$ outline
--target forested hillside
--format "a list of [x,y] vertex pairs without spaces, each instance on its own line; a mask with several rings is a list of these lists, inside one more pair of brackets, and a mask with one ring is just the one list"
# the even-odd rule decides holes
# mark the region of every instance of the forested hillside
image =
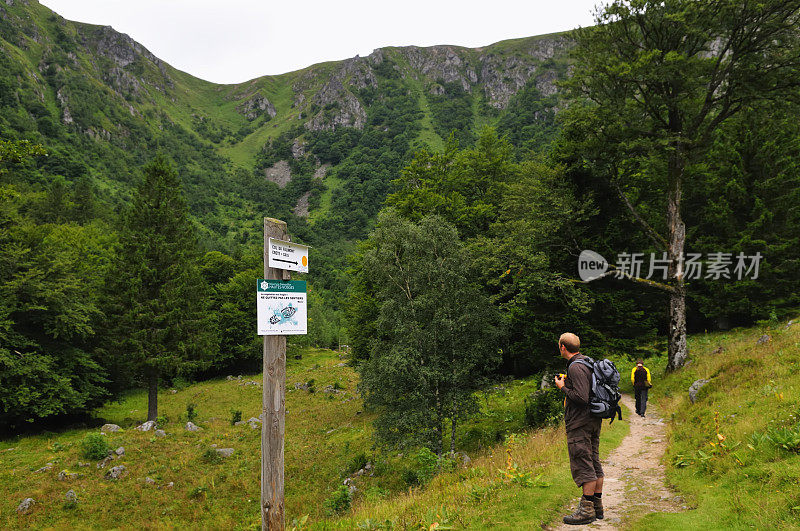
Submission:
[[[232,85],[214,85],[172,68],[129,37],[106,27],[69,22],[33,0],[7,0],[0,8],[0,342],[0,422],[5,427],[87,411],[125,389],[148,382],[147,370],[168,381],[257,369],[262,358],[253,329],[253,280],[261,274],[262,217],[284,218],[294,239],[313,245],[310,280],[310,333],[296,342],[324,346],[352,344],[355,365],[409,337],[391,326],[391,313],[380,313],[402,297],[447,297],[449,285],[466,301],[484,303],[469,317],[487,325],[480,340],[492,352],[480,368],[484,383],[502,374],[529,375],[554,362],[554,337],[570,328],[585,338],[589,353],[650,354],[643,344],[658,350],[668,329],[665,293],[612,277],[589,285],[576,281],[576,259],[583,248],[598,251],[613,263],[619,252],[661,253],[658,241],[638,229],[645,218],[655,233],[668,230],[665,140],[653,131],[657,118],[640,120],[629,110],[636,99],[621,91],[608,101],[593,101],[570,83],[574,66],[591,64],[586,55],[576,63],[574,33],[523,38],[472,49],[453,46],[381,48],[371,54]],[[703,150],[687,164],[682,206],[688,252],[764,255],[758,278],[699,278],[686,284],[689,331],[750,324],[760,319],[779,318],[799,305],[800,241],[797,107],[789,97],[756,98],[750,95],[700,140]],[[207,336],[175,341],[181,360],[147,358],[144,338],[136,338],[137,358],[123,331],[147,302],[135,299],[138,284],[172,290],[158,297],[198,296]],[[170,252],[144,248],[137,233],[159,229],[148,221],[146,182],[156,183],[174,209],[175,225],[182,243],[175,253],[186,272],[158,284],[143,266],[138,277],[127,277],[140,256]],[[439,258],[454,269],[441,272],[440,292],[428,291],[430,278],[407,276],[420,292],[393,293],[375,278],[396,278],[386,261],[369,262],[390,252],[402,253],[406,260]],[[427,323],[450,324],[463,304],[438,305],[425,298]],[[452,420],[469,413],[470,398],[454,396]],[[449,245],[427,250],[419,226],[433,227],[429,235]],[[448,353],[456,359],[470,348],[462,344]],[[410,237],[402,242],[391,236],[394,229]],[[694,92],[683,103],[700,101]]]

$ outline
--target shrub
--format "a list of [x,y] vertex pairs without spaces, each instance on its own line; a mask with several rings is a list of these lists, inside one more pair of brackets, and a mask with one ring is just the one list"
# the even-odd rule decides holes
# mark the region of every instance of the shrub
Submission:
[[215,464],[220,462],[222,459],[221,455],[213,448],[207,448],[202,455],[202,460],[207,463]]
[[156,422],[156,426],[159,428],[163,428],[169,421],[168,417],[164,415],[162,415],[157,417]]
[[347,476],[352,474],[365,467],[368,461],[367,455],[363,452],[362,452],[354,456],[353,456],[346,466],[344,471],[344,475]]
[[231,417],[230,422],[232,426],[236,424],[238,422],[242,420],[242,411],[240,410],[231,410]]
[[341,485],[333,492],[329,498],[324,501],[323,505],[327,513],[332,516],[337,515],[349,510],[352,502],[352,497],[349,489],[346,485]]
[[95,460],[101,460],[108,456],[110,449],[109,445],[107,441],[107,437],[99,433],[88,433],[81,442],[81,453],[84,458]]
[[525,422],[527,426],[534,428],[539,428],[554,424],[560,421],[563,417],[564,410],[563,405],[563,393],[555,388],[538,391],[528,396],[525,401]]
[[188,403],[186,406],[187,421],[193,421],[197,419],[198,413],[196,410],[197,405],[193,403]]

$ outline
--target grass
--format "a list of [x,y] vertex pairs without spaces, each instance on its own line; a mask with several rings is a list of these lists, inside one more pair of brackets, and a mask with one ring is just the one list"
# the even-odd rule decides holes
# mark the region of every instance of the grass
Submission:
[[[664,377],[665,359],[649,364],[655,379],[651,396],[662,410],[671,415],[669,434],[670,445],[665,459],[668,479],[687,500],[692,510],[674,514],[653,514],[636,523],[636,529],[777,529],[800,528],[800,492],[797,488],[797,479],[800,475],[800,452],[785,450],[762,436],[776,427],[788,427],[800,432],[800,324],[789,327],[775,323],[772,327],[697,335],[690,338],[691,364],[675,373]],[[699,392],[696,404],[690,404],[687,391],[692,382],[702,377],[711,381]],[[757,340],[764,333],[773,338],[766,344],[758,345]]]
[[[289,355],[287,370],[287,404],[285,458],[287,524],[308,514],[307,528],[346,528],[376,516],[399,522],[424,521],[435,508],[444,505],[448,514],[466,526],[483,522],[548,522],[571,495],[578,491],[568,478],[563,428],[526,432],[523,425],[524,397],[538,387],[538,379],[508,381],[480,395],[481,414],[459,429],[458,449],[469,449],[473,465],[437,476],[427,487],[408,490],[400,473],[414,466],[410,451],[406,455],[374,449],[371,422],[375,415],[365,411],[356,391],[357,375],[333,350],[304,349]],[[125,456],[101,468],[82,454],[83,441],[100,428],[74,429],[0,441],[0,528],[212,528],[246,529],[259,526],[260,430],[230,425],[233,412],[239,410],[245,420],[260,414],[261,387],[246,382],[260,382],[260,375],[208,381],[159,392],[159,411],[166,438],[132,429],[146,417],[146,393],[136,391],[97,411],[104,421],[121,425],[124,431],[104,435],[110,448],[125,447]],[[323,503],[365,459],[373,464],[375,475],[352,476],[357,488],[352,508],[341,517],[328,517]],[[525,487],[503,478],[499,471],[506,467],[505,435],[519,433],[510,446],[514,462],[533,479],[550,484],[546,487]],[[627,431],[625,423],[604,432],[604,449],[614,447]],[[194,404],[200,432],[186,432],[187,404]],[[117,481],[104,478],[110,466],[125,465],[127,474]],[[29,515],[16,514],[17,505],[28,496],[37,501]],[[212,446],[236,450],[230,458],[219,458]],[[77,505],[65,504],[65,493],[72,488],[78,496]],[[313,381],[316,392],[295,388],[295,384]],[[59,482],[59,471],[80,475]],[[327,385],[342,389],[338,394],[322,392]],[[50,470],[34,472],[51,462]]]

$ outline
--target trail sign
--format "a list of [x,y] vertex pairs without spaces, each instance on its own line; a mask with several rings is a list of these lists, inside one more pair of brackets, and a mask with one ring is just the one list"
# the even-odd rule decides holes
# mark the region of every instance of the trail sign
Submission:
[[273,238],[269,238],[268,243],[268,266],[272,268],[308,273],[308,265],[309,247],[304,245],[281,240]]
[[257,321],[258,335],[301,335],[307,333],[307,290],[306,281],[257,279]]

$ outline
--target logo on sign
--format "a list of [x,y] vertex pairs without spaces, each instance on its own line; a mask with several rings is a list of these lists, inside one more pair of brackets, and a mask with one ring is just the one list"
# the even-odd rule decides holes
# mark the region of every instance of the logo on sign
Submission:
[[262,290],[267,290],[269,286],[268,282],[264,281],[263,283],[262,281],[260,286]]

